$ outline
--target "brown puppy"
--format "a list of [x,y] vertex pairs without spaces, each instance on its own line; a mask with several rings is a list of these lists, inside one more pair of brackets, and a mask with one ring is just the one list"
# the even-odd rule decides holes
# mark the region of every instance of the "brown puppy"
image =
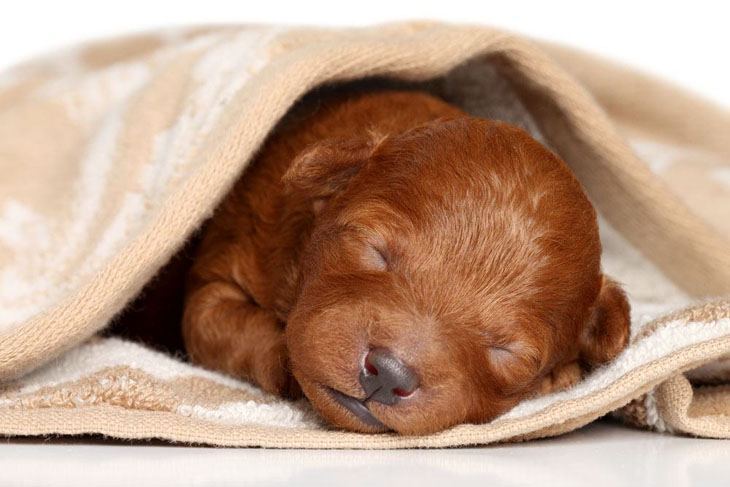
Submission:
[[581,371],[609,361],[625,346],[628,335],[628,305],[623,292],[600,272],[600,251],[596,215],[581,186],[564,163],[525,132],[507,124],[475,118],[426,93],[390,90],[329,98],[315,112],[296,117],[268,140],[258,157],[218,209],[204,235],[189,278],[183,321],[184,344],[194,362],[254,381],[268,391],[295,397],[302,390],[319,412],[334,425],[367,433],[389,429],[406,434],[430,433],[463,422],[487,422],[527,397],[568,386],[580,378]]

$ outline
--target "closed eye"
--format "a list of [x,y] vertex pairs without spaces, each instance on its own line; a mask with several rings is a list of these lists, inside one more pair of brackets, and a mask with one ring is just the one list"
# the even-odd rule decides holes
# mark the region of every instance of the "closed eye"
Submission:
[[368,244],[363,251],[362,258],[363,263],[368,269],[380,271],[387,271],[389,267],[389,263],[386,252],[385,252],[375,245]]
[[511,340],[493,343],[489,346],[488,355],[492,370],[505,391],[521,387],[530,381],[540,373],[542,355],[539,349],[522,340]]
[[493,364],[499,365],[503,365],[506,361],[514,358],[515,352],[509,348],[501,346],[490,346],[488,352],[490,360]]

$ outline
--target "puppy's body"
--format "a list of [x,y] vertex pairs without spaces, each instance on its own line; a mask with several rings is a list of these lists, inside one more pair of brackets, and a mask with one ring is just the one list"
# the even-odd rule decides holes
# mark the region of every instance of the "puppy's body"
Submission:
[[206,230],[189,277],[183,322],[185,345],[192,359],[209,367],[253,380],[269,392],[294,396],[302,390],[325,417],[337,425],[367,432],[388,428],[407,433],[427,433],[459,422],[488,420],[528,396],[568,385],[580,377],[581,367],[597,365],[613,357],[626,343],[628,309],[622,292],[600,274],[600,252],[595,215],[581,188],[565,165],[521,130],[499,123],[476,119],[424,92],[380,91],[328,97],[317,108],[306,107],[273,135],[216,212]]

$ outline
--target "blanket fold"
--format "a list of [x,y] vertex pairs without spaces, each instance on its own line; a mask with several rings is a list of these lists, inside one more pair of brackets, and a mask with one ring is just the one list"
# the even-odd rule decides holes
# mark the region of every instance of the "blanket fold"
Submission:
[[[217,445],[324,448],[439,447],[526,439],[565,433],[608,413],[630,424],[659,431],[723,438],[730,437],[730,140],[730,112],[667,84],[584,53],[481,26],[412,22],[362,28],[330,29],[246,25],[178,29],[90,43],[16,67],[0,76],[0,341],[0,435],[26,435],[99,433],[119,438],[153,438]],[[569,390],[526,401],[487,425],[462,425],[431,436],[364,435],[327,429],[304,401],[290,403],[267,395],[249,384],[201,369],[133,342],[97,336],[201,225],[247,166],[271,130],[301,96],[323,84],[348,82],[374,77],[428,84],[430,90],[477,116],[497,118],[521,125],[562,157],[582,181],[600,216],[604,271],[624,284],[632,305],[632,339],[629,347],[612,363],[600,369]]]

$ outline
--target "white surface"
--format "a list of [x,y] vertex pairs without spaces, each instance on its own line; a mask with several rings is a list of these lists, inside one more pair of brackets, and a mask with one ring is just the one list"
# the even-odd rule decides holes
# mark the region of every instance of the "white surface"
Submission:
[[17,2],[4,2],[0,21],[0,69],[39,53],[93,37],[106,37],[129,31],[181,24],[266,22],[272,23],[332,25],[361,25],[405,19],[425,19],[490,24],[538,37],[567,43],[606,55],[663,76],[730,107],[730,64],[726,62],[730,45],[730,31],[727,27],[730,5],[726,2],[703,0],[684,2],[617,0],[599,3],[560,0],[542,1],[422,0],[418,2],[395,2],[387,0],[370,0],[366,2],[328,2],[324,0],[250,2],[223,0],[179,0],[174,3],[150,0],[128,0],[117,2],[90,0],[25,0]]
[[641,486],[679,487],[729,485],[730,478],[730,441],[675,437],[629,429],[615,424],[599,423],[559,438],[516,444],[460,449],[384,451],[328,451],[192,448],[155,444],[142,446],[100,441],[34,440],[0,442],[0,485],[25,486],[117,486],[254,485],[295,485],[312,486],[395,485],[419,487],[438,486],[473,486],[487,487],[510,486],[568,487]]

